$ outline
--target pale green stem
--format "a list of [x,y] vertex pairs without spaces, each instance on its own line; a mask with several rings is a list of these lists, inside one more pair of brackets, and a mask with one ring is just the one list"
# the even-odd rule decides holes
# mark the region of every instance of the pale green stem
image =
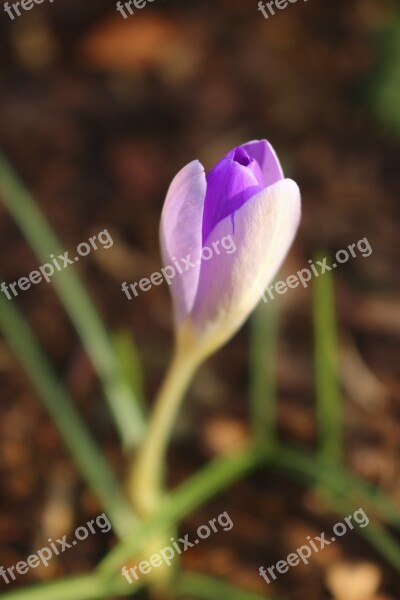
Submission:
[[155,513],[139,525],[134,535],[127,536],[123,541],[116,545],[102,562],[99,569],[104,576],[111,576],[120,569],[121,565],[133,557],[144,548],[148,540],[167,531],[218,493],[225,489],[252,470],[265,463],[265,455],[257,448],[250,446],[232,455],[218,458],[213,460],[202,470],[180,485],[178,489],[174,490],[157,509]]
[[186,391],[195,372],[201,361],[198,353],[178,342],[174,356],[165,379],[157,396],[150,420],[146,436],[128,475],[128,494],[139,514],[145,517],[151,515],[156,508],[161,495],[167,446],[180,407]]

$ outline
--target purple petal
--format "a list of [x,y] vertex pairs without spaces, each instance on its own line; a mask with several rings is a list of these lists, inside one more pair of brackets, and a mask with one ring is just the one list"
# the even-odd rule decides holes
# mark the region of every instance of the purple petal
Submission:
[[278,158],[272,146],[265,140],[256,140],[244,144],[241,148],[246,151],[249,156],[257,161],[261,169],[263,177],[264,187],[271,185],[284,178],[284,175]]
[[231,151],[228,155],[218,162],[215,166],[207,175],[207,191],[204,206],[204,211],[202,231],[203,244],[217,223],[229,215],[233,215],[244,203],[256,194],[264,187],[263,178],[260,167],[256,160],[250,157],[244,149],[240,147]]
[[230,337],[248,316],[257,304],[264,289],[275,275],[287,253],[293,240],[300,221],[300,194],[297,184],[289,179],[283,179],[259,193],[237,211],[235,217],[235,231],[233,235],[230,216],[218,223],[211,233],[207,241],[207,246],[213,248],[212,244],[219,242],[226,236],[231,236],[236,246],[236,251],[228,255],[219,244],[220,254],[214,253],[210,261],[202,263],[198,290],[192,314],[198,333],[212,335],[213,326],[223,331],[221,343]]
[[[164,265],[172,267],[176,273],[171,284],[176,319],[180,320],[191,311],[197,290],[199,277],[202,242],[202,230],[203,210],[206,191],[206,180],[204,168],[199,161],[193,161],[184,167],[174,178],[169,188],[162,212],[160,227],[160,237],[161,249]],[[185,263],[181,262],[183,273],[179,273],[174,261],[189,257],[194,266],[186,271],[184,267]]]

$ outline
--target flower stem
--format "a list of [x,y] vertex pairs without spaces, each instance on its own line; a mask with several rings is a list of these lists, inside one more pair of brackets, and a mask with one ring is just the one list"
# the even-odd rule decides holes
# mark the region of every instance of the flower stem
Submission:
[[156,509],[160,499],[164,473],[166,449],[178,411],[191,380],[202,359],[199,354],[191,345],[183,343],[182,339],[178,339],[175,352],[167,374],[156,399],[145,438],[130,468],[128,476],[128,493],[131,500],[141,517],[150,516]]
[[157,509],[155,513],[140,524],[134,535],[130,535],[114,547],[101,563],[99,569],[104,577],[112,577],[120,568],[124,561],[131,560],[133,556],[141,551],[149,539],[155,536],[166,532],[210,499],[258,467],[265,465],[265,457],[258,447],[249,446],[229,456],[220,457],[213,460],[202,469],[180,485]]

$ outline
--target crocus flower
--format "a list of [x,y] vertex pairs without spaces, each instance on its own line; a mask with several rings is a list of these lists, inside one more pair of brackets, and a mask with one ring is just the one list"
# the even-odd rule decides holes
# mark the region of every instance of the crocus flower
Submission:
[[[261,294],[277,272],[291,245],[299,225],[301,208],[299,188],[295,182],[284,177],[279,161],[271,145],[265,140],[249,142],[232,150],[216,164],[207,175],[200,161],[196,160],[188,164],[176,175],[169,188],[162,212],[160,232],[162,256],[165,265],[177,264],[177,259],[185,259],[186,268],[181,268],[171,282],[176,328],[189,330],[193,341],[207,348],[206,353],[213,351],[230,338],[252,311],[258,302]],[[217,243],[230,237],[234,242],[235,252],[224,252]],[[210,251],[203,251],[206,247],[213,251],[210,259]]]

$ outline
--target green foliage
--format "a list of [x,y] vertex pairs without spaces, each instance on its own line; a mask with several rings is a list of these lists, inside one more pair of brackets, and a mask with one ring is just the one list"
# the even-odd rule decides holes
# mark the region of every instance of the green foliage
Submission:
[[132,509],[120,491],[119,485],[114,475],[87,429],[78,412],[67,390],[57,378],[52,369],[28,324],[13,303],[0,294],[0,326],[10,346],[18,357],[25,369],[42,402],[56,425],[68,449],[75,461],[83,477],[96,494],[119,536],[123,537],[126,533],[136,522]]
[[[343,437],[343,430],[342,401],[339,380],[339,354],[334,302],[335,302],[332,270],[322,276],[315,278],[313,287],[314,293],[314,334],[315,338],[314,347],[315,382],[316,391],[320,457],[324,463],[336,462],[342,460],[344,442]],[[316,255],[315,263],[324,256]]]
[[392,132],[400,135],[400,16],[397,14],[379,33],[377,40],[379,52],[378,55],[378,61],[375,67],[374,72],[367,85],[367,90],[368,102],[372,110],[382,123]]
[[250,385],[249,389],[251,424],[255,440],[264,445],[269,442],[272,446],[277,442],[276,411],[276,386],[275,366],[277,351],[278,323],[278,302],[265,303],[261,301],[251,320],[251,338],[249,368],[250,372]]
[[[143,414],[130,386],[126,379],[109,335],[89,295],[80,280],[74,268],[68,268],[54,275],[52,283],[81,340],[84,347],[99,377],[109,409],[121,437],[124,448],[128,450],[134,448],[141,439],[145,429],[145,422]],[[2,200],[17,223],[39,259],[44,263],[48,262],[50,254],[62,254],[64,249],[29,192],[17,176],[5,158],[0,153],[0,191]]]
[[[15,305],[0,295],[0,323],[4,336],[24,367],[35,389],[58,428],[65,443],[87,483],[98,496],[120,539],[92,574],[66,578],[2,594],[3,600],[95,600],[116,595],[123,596],[134,595],[141,589],[136,585],[128,585],[120,574],[120,568],[127,561],[139,555],[150,539],[175,527],[187,516],[215,495],[258,468],[276,469],[321,494],[340,517],[362,506],[367,512],[372,524],[359,532],[400,573],[400,546],[386,526],[400,527],[400,509],[376,487],[366,483],[347,470],[343,463],[344,445],[341,398],[339,383],[337,329],[335,314],[333,277],[326,274],[314,281],[315,376],[319,435],[319,449],[317,454],[279,442],[277,423],[275,369],[278,326],[276,302],[259,306],[252,319],[250,346],[250,426],[252,438],[248,447],[235,454],[212,461],[171,493],[165,494],[155,513],[145,519],[136,518],[113,474],[78,413],[68,392],[55,375],[35,336]],[[63,278],[54,279],[55,287],[95,367],[125,447],[130,448],[139,443],[145,426],[141,366],[133,339],[126,333],[109,336],[74,269],[69,269]],[[0,156],[0,194],[38,256],[43,260],[60,248],[58,241],[29,194],[5,161]],[[209,600],[228,597],[237,600],[260,600],[258,595],[204,575],[180,572],[176,578],[174,595]]]

